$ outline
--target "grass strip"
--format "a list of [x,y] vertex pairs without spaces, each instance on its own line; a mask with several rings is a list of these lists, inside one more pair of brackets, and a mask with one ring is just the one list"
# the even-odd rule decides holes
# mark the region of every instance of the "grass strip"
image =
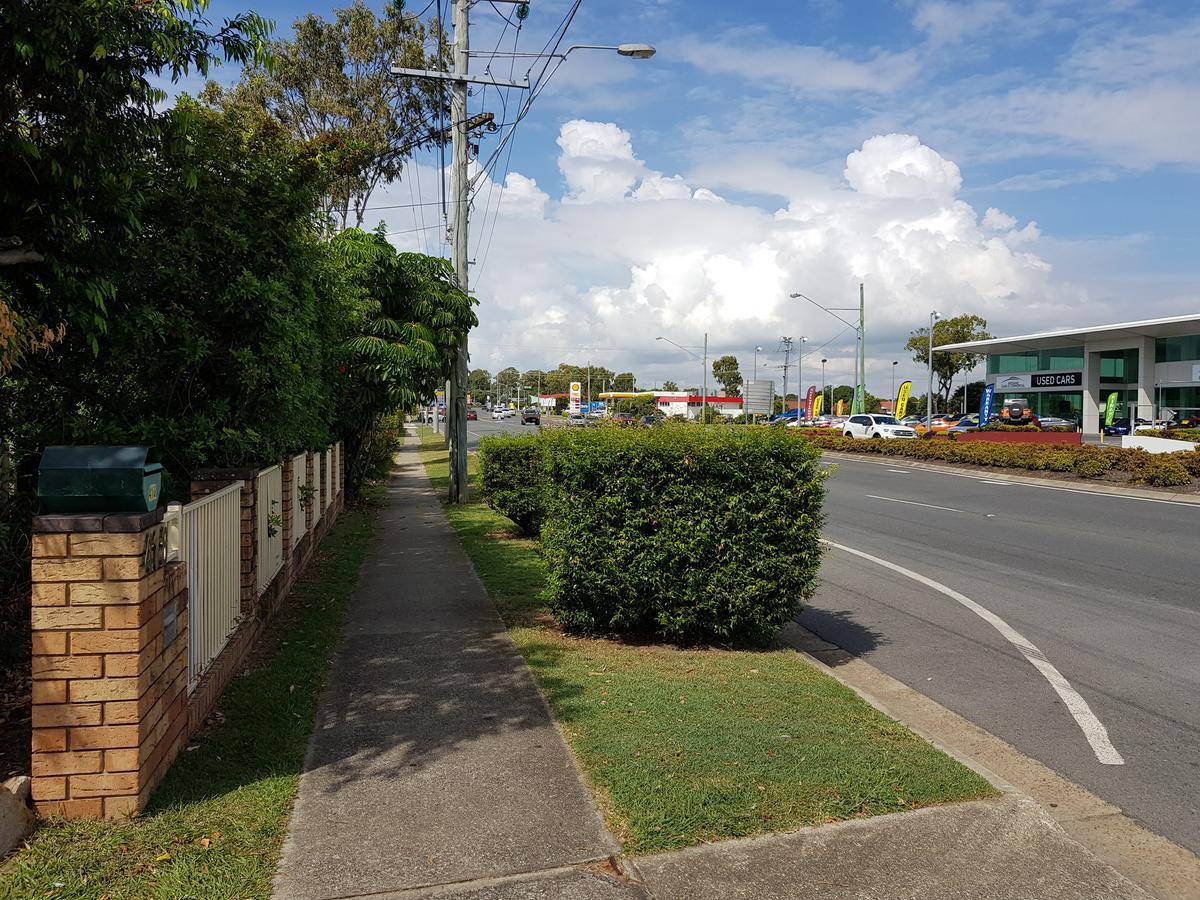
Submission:
[[[520,537],[510,522],[478,501],[445,508],[451,522],[551,706],[596,793],[608,824],[629,854],[644,854],[727,838],[739,837],[995,795],[991,784],[866,703],[852,691],[811,666],[792,650],[685,649],[570,636],[555,627],[540,598],[546,573],[535,541]],[[442,488],[447,480],[445,451],[438,436],[423,430],[423,457],[432,480]]]
[[209,730],[197,736],[172,767],[143,815],[120,823],[54,819],[38,828],[28,845],[0,868],[0,897],[110,898],[268,898],[297,788],[319,696],[344,613],[372,534],[378,504],[368,501],[347,510],[318,548],[316,557],[265,634],[260,654],[243,674],[232,681],[222,697]]

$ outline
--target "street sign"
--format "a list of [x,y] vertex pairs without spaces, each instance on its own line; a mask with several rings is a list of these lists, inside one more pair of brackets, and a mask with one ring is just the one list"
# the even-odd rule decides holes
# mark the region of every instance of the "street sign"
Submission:
[[753,415],[772,415],[774,410],[774,381],[747,381],[744,386],[743,397],[745,413]]

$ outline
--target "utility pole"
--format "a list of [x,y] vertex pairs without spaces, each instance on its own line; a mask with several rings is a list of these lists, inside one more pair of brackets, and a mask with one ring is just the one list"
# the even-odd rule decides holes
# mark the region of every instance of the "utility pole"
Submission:
[[707,399],[707,387],[708,365],[707,360],[708,338],[708,333],[704,332],[704,344],[702,365],[703,367],[702,394],[700,412],[700,420],[702,424],[706,423],[706,419],[705,415]]
[[783,372],[782,385],[782,413],[786,414],[786,397],[788,390],[788,373],[792,338],[788,336],[785,336],[780,339],[784,347],[784,354],[785,358],[782,368]]
[[[467,83],[464,79],[451,82],[452,151],[454,192],[453,261],[458,288],[466,295],[469,289],[468,235],[469,221],[468,178]],[[468,366],[468,343],[465,331],[458,344],[452,372],[453,399],[447,394],[447,406],[450,417],[448,424],[450,465],[449,502],[458,503],[465,499],[467,476],[466,390]],[[461,77],[468,75],[469,55],[469,0],[452,0],[454,39],[454,74]]]

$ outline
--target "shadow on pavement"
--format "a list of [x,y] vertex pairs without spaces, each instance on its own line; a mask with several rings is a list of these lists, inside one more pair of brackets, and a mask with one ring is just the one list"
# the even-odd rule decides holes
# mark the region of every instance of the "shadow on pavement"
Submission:
[[[828,610],[810,606],[804,609],[795,621],[834,647],[827,647],[823,650],[838,648],[854,656],[864,656],[889,641],[879,632],[857,621],[850,610]],[[828,659],[822,658],[828,665],[835,666],[847,660],[832,653]],[[821,652],[820,647],[809,652]]]

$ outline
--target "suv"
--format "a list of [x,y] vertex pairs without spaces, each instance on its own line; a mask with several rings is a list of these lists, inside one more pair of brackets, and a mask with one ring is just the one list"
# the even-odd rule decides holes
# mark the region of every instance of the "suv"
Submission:
[[540,409],[533,407],[528,407],[523,409],[521,415],[522,421],[522,425],[531,424],[540,426]]
[[887,439],[899,438],[904,439],[917,438],[916,430],[903,425],[890,415],[868,414],[851,416],[843,426],[843,437],[862,439],[880,438]]

